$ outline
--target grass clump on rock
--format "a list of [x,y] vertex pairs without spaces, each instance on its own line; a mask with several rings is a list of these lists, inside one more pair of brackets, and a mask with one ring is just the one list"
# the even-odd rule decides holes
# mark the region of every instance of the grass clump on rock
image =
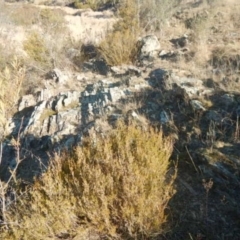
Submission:
[[100,235],[110,238],[131,239],[145,239],[162,231],[162,225],[166,220],[165,208],[173,194],[173,181],[176,175],[166,178],[169,166],[169,160],[173,146],[171,139],[163,137],[162,133],[150,128],[144,131],[134,124],[129,126],[118,123],[118,127],[105,137],[99,136],[94,139],[84,140],[82,147],[77,147],[71,152],[66,152],[60,155],[56,154],[45,173],[39,178],[22,198],[18,199],[17,204],[8,211],[9,228],[2,233],[5,239],[52,239],[63,234],[73,237],[81,234],[82,229],[92,228]]

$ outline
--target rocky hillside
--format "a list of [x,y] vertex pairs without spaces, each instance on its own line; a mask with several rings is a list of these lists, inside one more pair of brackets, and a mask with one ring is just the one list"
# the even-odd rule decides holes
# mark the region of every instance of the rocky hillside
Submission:
[[[2,153],[0,175],[2,182],[11,180],[11,171],[17,171],[17,176],[24,184],[26,188],[45,172],[52,155],[57,152],[68,151],[81,144],[85,136],[89,136],[93,139],[98,135],[105,135],[112,131],[118,120],[128,123],[133,121],[143,127],[152,126],[163,131],[164,135],[173,138],[174,144],[169,173],[177,169],[177,175],[174,183],[175,193],[168,203],[166,210],[167,220],[164,224],[164,231],[156,236],[148,236],[149,239],[185,240],[190,239],[199,240],[208,239],[235,240],[240,239],[240,174],[240,130],[239,126],[240,108],[240,36],[239,19],[240,5],[237,0],[220,1],[180,1],[167,8],[169,14],[158,16],[164,19],[155,24],[143,20],[134,43],[135,56],[129,61],[116,65],[109,62],[109,58],[114,59],[124,52],[115,52],[115,47],[121,46],[119,38],[111,38],[115,43],[104,58],[102,42],[116,30],[114,23],[121,22],[122,15],[118,15],[118,5],[99,11],[73,8],[69,2],[43,4],[37,1],[32,3],[9,1],[1,2],[0,23],[0,53],[1,77],[6,79],[6,66],[11,69],[13,56],[18,58],[18,69],[24,69],[24,77],[17,101],[13,106],[5,124],[1,125],[2,141]],[[105,239],[109,237],[96,233],[74,237],[67,235],[66,239]],[[131,36],[122,30],[124,44],[130,44]],[[9,87],[8,94],[0,96],[7,96],[16,89]],[[56,236],[48,239],[62,239],[63,237]],[[18,165],[18,157],[24,160]],[[9,80],[17,75],[14,71]],[[124,236],[120,239],[129,239]]]

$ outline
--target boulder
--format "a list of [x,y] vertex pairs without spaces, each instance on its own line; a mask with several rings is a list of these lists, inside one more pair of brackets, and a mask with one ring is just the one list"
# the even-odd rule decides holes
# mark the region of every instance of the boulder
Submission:
[[142,60],[142,59],[156,56],[161,48],[161,47],[160,43],[158,39],[155,35],[149,35],[144,37],[139,41],[140,43],[140,60]]

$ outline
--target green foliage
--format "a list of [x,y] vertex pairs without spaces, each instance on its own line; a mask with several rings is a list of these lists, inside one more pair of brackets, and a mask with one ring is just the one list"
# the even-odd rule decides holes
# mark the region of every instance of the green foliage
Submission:
[[7,216],[10,224],[8,229],[2,229],[2,235],[4,239],[54,239],[63,233],[68,234],[70,238],[79,234],[80,229],[93,228],[100,234],[108,238],[117,237],[123,239],[145,239],[162,231],[162,225],[166,219],[164,211],[170,198],[173,194],[173,182],[175,175],[170,177],[166,180],[169,164],[169,159],[173,146],[171,140],[163,137],[162,133],[152,129],[144,130],[134,124],[130,126],[119,124],[117,128],[108,135],[104,136],[98,136],[94,139],[86,139],[83,143],[83,147],[78,147],[74,150],[60,155],[56,154],[46,172],[34,184],[22,198],[18,200],[16,205],[11,207]]

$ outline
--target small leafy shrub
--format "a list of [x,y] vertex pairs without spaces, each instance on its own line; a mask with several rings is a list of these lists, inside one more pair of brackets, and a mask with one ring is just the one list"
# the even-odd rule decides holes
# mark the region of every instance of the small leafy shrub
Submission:
[[120,20],[113,26],[113,31],[109,32],[105,39],[100,43],[99,47],[99,51],[101,55],[105,60],[108,65],[117,65],[133,63],[136,61],[138,51],[137,44],[137,39],[140,31],[138,21],[137,13],[137,9],[135,4],[135,0],[126,0],[121,6],[119,10],[119,16]]
[[41,37],[38,33],[34,32],[33,33],[32,32],[24,43],[24,50],[26,51],[30,58],[31,58],[35,61],[43,65],[49,65],[49,60],[50,62],[49,56],[49,52],[46,46],[45,45],[43,37]]
[[170,177],[166,180],[169,164],[169,159],[173,147],[171,139],[163,137],[162,132],[158,132],[152,129],[142,130],[135,124],[128,126],[120,124],[110,134],[85,140],[82,147],[78,147],[71,152],[66,152],[60,155],[56,154],[46,172],[34,184],[28,191],[8,212],[9,229],[2,229],[2,239],[51,239],[65,235],[73,237],[83,228],[91,228],[107,238],[118,237],[122,239],[145,239],[162,231],[162,224],[167,220],[164,211],[173,193],[173,182],[175,175]]

